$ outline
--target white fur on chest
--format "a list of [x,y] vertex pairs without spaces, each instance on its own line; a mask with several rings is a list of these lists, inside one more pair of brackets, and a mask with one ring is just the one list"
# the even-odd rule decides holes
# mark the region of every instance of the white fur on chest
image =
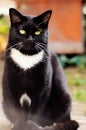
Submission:
[[25,70],[29,69],[33,67],[37,64],[42,61],[44,53],[44,51],[43,50],[37,54],[31,55],[32,56],[26,55],[22,53],[18,50],[14,48],[12,48],[11,51],[10,56],[15,63],[21,68]]

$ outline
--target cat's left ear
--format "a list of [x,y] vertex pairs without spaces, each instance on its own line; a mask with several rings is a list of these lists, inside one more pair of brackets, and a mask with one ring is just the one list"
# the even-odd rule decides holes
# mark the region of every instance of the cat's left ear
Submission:
[[38,23],[38,25],[48,25],[48,23],[50,19],[52,12],[52,10],[49,10],[45,12],[35,18]]
[[10,8],[9,13],[11,24],[14,24],[22,21],[23,17],[23,15],[15,9],[14,8]]

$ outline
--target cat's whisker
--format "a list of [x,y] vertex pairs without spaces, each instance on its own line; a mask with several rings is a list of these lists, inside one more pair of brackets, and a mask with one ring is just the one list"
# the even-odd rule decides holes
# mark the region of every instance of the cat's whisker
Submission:
[[36,47],[39,53],[40,50],[38,46],[36,44]]
[[39,51],[39,50],[36,45],[35,47],[37,51],[38,53]]
[[[17,45],[16,43],[14,47],[14,45],[8,48],[5,53],[7,53],[11,48],[16,47],[17,50],[17,47],[19,51],[21,49],[23,45],[21,43],[17,43]],[[9,58],[9,54],[6,54],[5,57],[6,59]]]
[[47,45],[43,43],[39,43],[42,45],[46,47],[47,47]]
[[42,48],[38,45],[36,45],[37,49],[38,47],[41,52]]
[[43,43],[36,43],[44,49],[48,48],[47,47],[47,45]]
[[20,44],[17,44],[19,45],[15,46],[16,48],[20,47]]
[[11,48],[16,47],[16,46],[21,44],[21,42],[18,43],[14,44],[16,45],[13,45],[6,50],[5,53],[9,51]]
[[24,45],[20,46],[19,50],[21,50],[21,49],[23,46]]
[[18,47],[18,50],[22,50],[20,49],[24,46],[21,44],[20,44],[15,48],[17,49]]
[[43,49],[45,49],[45,47],[43,45],[39,44],[38,45]]
[[[43,50],[41,45],[40,47],[39,45],[41,44],[37,44],[36,47],[39,51]],[[45,55],[46,58],[49,59],[48,55]],[[44,49],[45,49],[45,48],[44,47]],[[45,50],[45,52],[46,52],[46,51]]]

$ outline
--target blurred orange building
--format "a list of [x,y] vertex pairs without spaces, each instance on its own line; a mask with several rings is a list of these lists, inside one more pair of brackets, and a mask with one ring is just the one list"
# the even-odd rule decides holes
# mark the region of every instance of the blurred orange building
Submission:
[[79,54],[84,52],[83,34],[82,21],[82,0],[15,0],[17,4],[18,9],[23,13],[27,15],[37,15],[49,9],[52,9],[53,12],[51,20],[49,26],[49,30],[50,34],[49,41],[50,42],[49,44],[54,51],[59,54]]

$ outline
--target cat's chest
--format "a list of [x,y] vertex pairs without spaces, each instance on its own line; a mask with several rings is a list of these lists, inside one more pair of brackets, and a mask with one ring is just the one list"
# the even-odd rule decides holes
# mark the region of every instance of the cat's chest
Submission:
[[40,52],[36,54],[29,56],[30,55],[26,55],[22,53],[18,50],[14,48],[12,48],[11,51],[10,56],[14,63],[19,67],[24,70],[30,69],[34,67],[38,64],[43,60],[44,52],[43,50]]

